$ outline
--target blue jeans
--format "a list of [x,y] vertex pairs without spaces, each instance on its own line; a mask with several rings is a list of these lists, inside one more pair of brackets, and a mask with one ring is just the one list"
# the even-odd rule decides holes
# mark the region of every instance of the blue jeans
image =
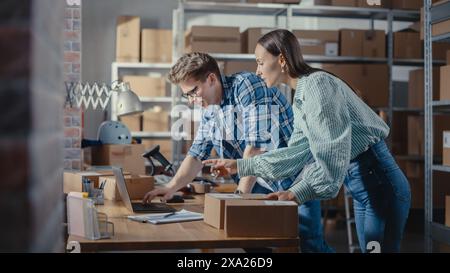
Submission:
[[366,247],[368,243],[374,241],[379,243],[382,252],[399,252],[403,233],[409,212],[411,197],[409,182],[398,166],[388,149],[384,141],[380,141],[358,157],[351,161],[344,184],[353,197],[354,211],[358,238],[362,252],[366,252]]
[[[299,231],[300,245],[302,253],[333,253],[336,251],[329,246],[325,241],[323,237],[323,227],[321,221],[321,206],[319,200],[312,200],[305,203],[299,206],[298,210],[299,226]],[[266,194],[272,192],[256,183],[252,190],[252,193],[262,193]],[[288,190],[286,189],[280,188],[279,191]]]

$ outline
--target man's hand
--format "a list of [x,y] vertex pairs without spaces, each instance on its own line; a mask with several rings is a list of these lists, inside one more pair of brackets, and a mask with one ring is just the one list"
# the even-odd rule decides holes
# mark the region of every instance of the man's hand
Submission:
[[172,189],[165,187],[163,188],[158,188],[153,190],[146,193],[142,201],[143,204],[149,203],[157,196],[162,196],[162,200],[168,200],[172,198],[174,193]]
[[294,194],[290,191],[280,191],[282,192],[277,192],[268,194],[267,197],[267,198],[272,200],[287,201],[294,201],[298,203],[296,198]]
[[[227,159],[209,159],[211,160],[206,160],[202,162],[204,165],[211,164],[211,172],[215,172],[220,176],[224,176],[228,174],[236,174],[237,172],[237,160]],[[225,170],[226,172],[223,171]]]

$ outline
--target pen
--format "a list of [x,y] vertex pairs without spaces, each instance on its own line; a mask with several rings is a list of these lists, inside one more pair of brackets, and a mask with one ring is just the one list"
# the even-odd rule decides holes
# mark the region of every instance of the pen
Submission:
[[171,216],[176,214],[176,212],[173,212],[168,214],[164,216],[163,217],[163,218],[167,218]]

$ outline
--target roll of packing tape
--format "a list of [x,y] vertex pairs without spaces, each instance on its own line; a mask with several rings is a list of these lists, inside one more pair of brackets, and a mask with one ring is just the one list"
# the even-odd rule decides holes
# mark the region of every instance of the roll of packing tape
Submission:
[[195,193],[201,193],[199,194],[205,193],[209,193],[211,189],[211,184],[207,183],[196,182],[192,182],[191,185]]

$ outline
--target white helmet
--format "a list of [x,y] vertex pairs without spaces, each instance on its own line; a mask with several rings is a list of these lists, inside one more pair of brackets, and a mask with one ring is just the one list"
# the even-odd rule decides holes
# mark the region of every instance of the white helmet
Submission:
[[103,144],[131,144],[132,139],[131,134],[128,128],[122,123],[118,121],[105,121],[99,126],[98,133],[98,140]]

